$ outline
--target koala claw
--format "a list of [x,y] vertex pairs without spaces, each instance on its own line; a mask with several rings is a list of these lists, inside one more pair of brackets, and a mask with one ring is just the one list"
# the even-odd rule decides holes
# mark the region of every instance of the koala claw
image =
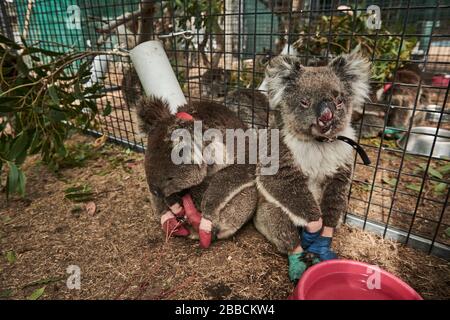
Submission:
[[161,217],[161,224],[164,231],[168,234],[176,236],[182,236],[184,237],[189,236],[190,232],[188,229],[178,222],[176,218],[172,212],[168,211]]

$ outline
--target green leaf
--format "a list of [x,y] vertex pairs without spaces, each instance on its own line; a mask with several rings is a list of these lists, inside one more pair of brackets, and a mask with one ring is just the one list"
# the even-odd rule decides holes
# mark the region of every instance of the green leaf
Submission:
[[21,288],[23,289],[34,286],[42,285],[46,285],[50,283],[58,282],[65,279],[63,278],[65,277],[50,277],[48,278],[47,278],[31,282],[27,284],[26,284]]
[[23,197],[25,194],[25,190],[26,178],[22,170],[19,169],[18,183],[17,188],[17,193],[21,196]]
[[17,166],[13,163],[11,162],[7,162],[7,163],[9,167],[9,171],[7,181],[7,194],[9,194],[14,193],[17,189],[19,177],[19,170]]
[[447,184],[445,183],[440,183],[436,184],[434,188],[434,192],[438,194],[443,194],[445,191],[447,187]]
[[40,298],[44,292],[45,290],[45,285],[44,287],[37,289],[34,291],[33,292],[27,299],[30,300],[36,300]]
[[440,167],[438,170],[440,172],[445,175],[446,174],[450,173],[450,163],[449,163],[445,165]]
[[419,192],[420,192],[421,186],[422,185],[414,184],[409,184],[405,186],[407,187],[405,188],[411,189],[409,190],[413,190]]
[[60,101],[59,97],[57,93],[57,91],[54,85],[52,85],[48,87],[48,92],[52,100],[55,104],[55,105],[59,106],[60,105]]
[[2,43],[13,49],[15,49],[17,50],[22,48],[12,40],[0,34],[0,43]]
[[11,250],[6,253],[6,260],[11,264],[15,262],[17,258],[15,252]]
[[49,118],[55,122],[59,122],[67,120],[66,113],[60,110],[51,109],[49,113]]
[[108,100],[106,104],[106,106],[102,113],[103,116],[108,116],[110,115],[112,111],[112,107],[110,101]]
[[31,142],[29,138],[30,138],[27,132],[28,131],[22,131],[15,139],[12,145],[8,154],[8,158],[13,161],[17,159],[22,160],[20,161],[15,161],[21,163],[25,158],[27,149]]
[[78,186],[67,188],[65,191],[65,198],[70,200],[74,202],[85,202],[93,199],[93,193],[88,185],[80,185],[82,186]]
[[397,179],[395,178],[389,178],[384,177],[382,178],[382,182],[383,182],[393,187],[395,187],[396,183],[397,183]]
[[443,175],[438,171],[430,166],[428,169],[428,171],[429,175],[433,176],[439,179],[443,179]]
[[448,227],[445,231],[445,235],[449,237],[450,237],[450,227]]
[[[435,177],[439,179],[443,179],[443,175],[438,171],[435,169],[430,165],[428,168],[428,175]],[[426,170],[427,164],[420,164],[420,168],[424,171]]]
[[14,107],[20,102],[18,101],[22,98],[19,96],[7,96],[9,97],[4,96],[0,96],[0,114],[3,113],[7,113],[16,111],[18,110]]
[[11,296],[13,292],[13,290],[11,289],[5,289],[0,292],[0,299],[5,299],[11,297]]

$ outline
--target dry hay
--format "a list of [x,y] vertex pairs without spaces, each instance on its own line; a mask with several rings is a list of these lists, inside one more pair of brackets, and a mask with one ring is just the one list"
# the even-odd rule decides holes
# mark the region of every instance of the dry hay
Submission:
[[[142,164],[143,155],[126,151],[118,146],[106,145],[97,159],[88,161],[87,165],[63,170],[56,176],[34,158],[27,162],[28,185],[26,199],[15,199],[8,205],[0,202],[0,242],[2,254],[0,258],[0,294],[13,299],[27,298],[36,288],[46,287],[42,299],[285,299],[293,290],[287,276],[287,261],[249,224],[232,239],[217,242],[208,250],[200,250],[196,241],[174,238],[167,243],[159,225],[152,216]],[[339,231],[333,244],[341,256],[378,265],[401,277],[426,298],[450,299],[450,264],[444,261],[360,230],[344,226]],[[94,200],[97,210],[94,214],[90,214],[82,207],[64,198],[64,189],[77,184],[89,184],[95,193]],[[81,290],[69,290],[66,286],[66,268],[72,264],[78,265],[82,271]],[[4,258],[7,251],[14,251],[17,257],[15,262],[10,263]],[[76,141],[87,143],[91,139],[78,137]]]

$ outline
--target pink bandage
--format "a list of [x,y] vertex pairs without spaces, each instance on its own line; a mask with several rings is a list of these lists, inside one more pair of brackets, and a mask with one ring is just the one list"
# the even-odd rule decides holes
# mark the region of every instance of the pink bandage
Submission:
[[161,216],[161,223],[162,227],[169,219],[175,218],[174,214],[170,211],[167,211],[166,213]]
[[199,229],[200,223],[202,216],[195,206],[191,197],[188,193],[182,197],[183,204],[184,210],[185,208],[186,217],[188,221],[197,232]]
[[169,211],[167,212],[161,216],[161,224],[164,231],[165,232],[170,235],[179,236],[188,236],[191,232],[179,222],[178,222],[176,218],[173,214],[173,213]]
[[212,223],[211,221],[204,218],[201,218],[199,229],[199,233],[200,247],[205,249],[209,247],[211,243],[212,239]]

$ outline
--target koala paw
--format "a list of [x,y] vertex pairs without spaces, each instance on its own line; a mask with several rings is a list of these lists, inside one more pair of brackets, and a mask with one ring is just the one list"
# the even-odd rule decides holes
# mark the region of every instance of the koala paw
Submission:
[[198,231],[200,226],[200,224],[202,217],[201,213],[198,211],[190,195],[191,194],[187,194],[182,197],[183,206],[185,211],[185,214],[188,221],[196,231]]
[[198,211],[190,195],[188,193],[182,197],[183,205],[186,215],[187,220],[198,233],[200,242],[200,248],[207,248],[210,246],[212,239],[212,222],[202,216],[201,212]]
[[189,235],[190,234],[189,230],[180,223],[176,218],[172,212],[168,211],[161,218],[161,224],[164,231],[168,235],[181,236],[185,237]]

